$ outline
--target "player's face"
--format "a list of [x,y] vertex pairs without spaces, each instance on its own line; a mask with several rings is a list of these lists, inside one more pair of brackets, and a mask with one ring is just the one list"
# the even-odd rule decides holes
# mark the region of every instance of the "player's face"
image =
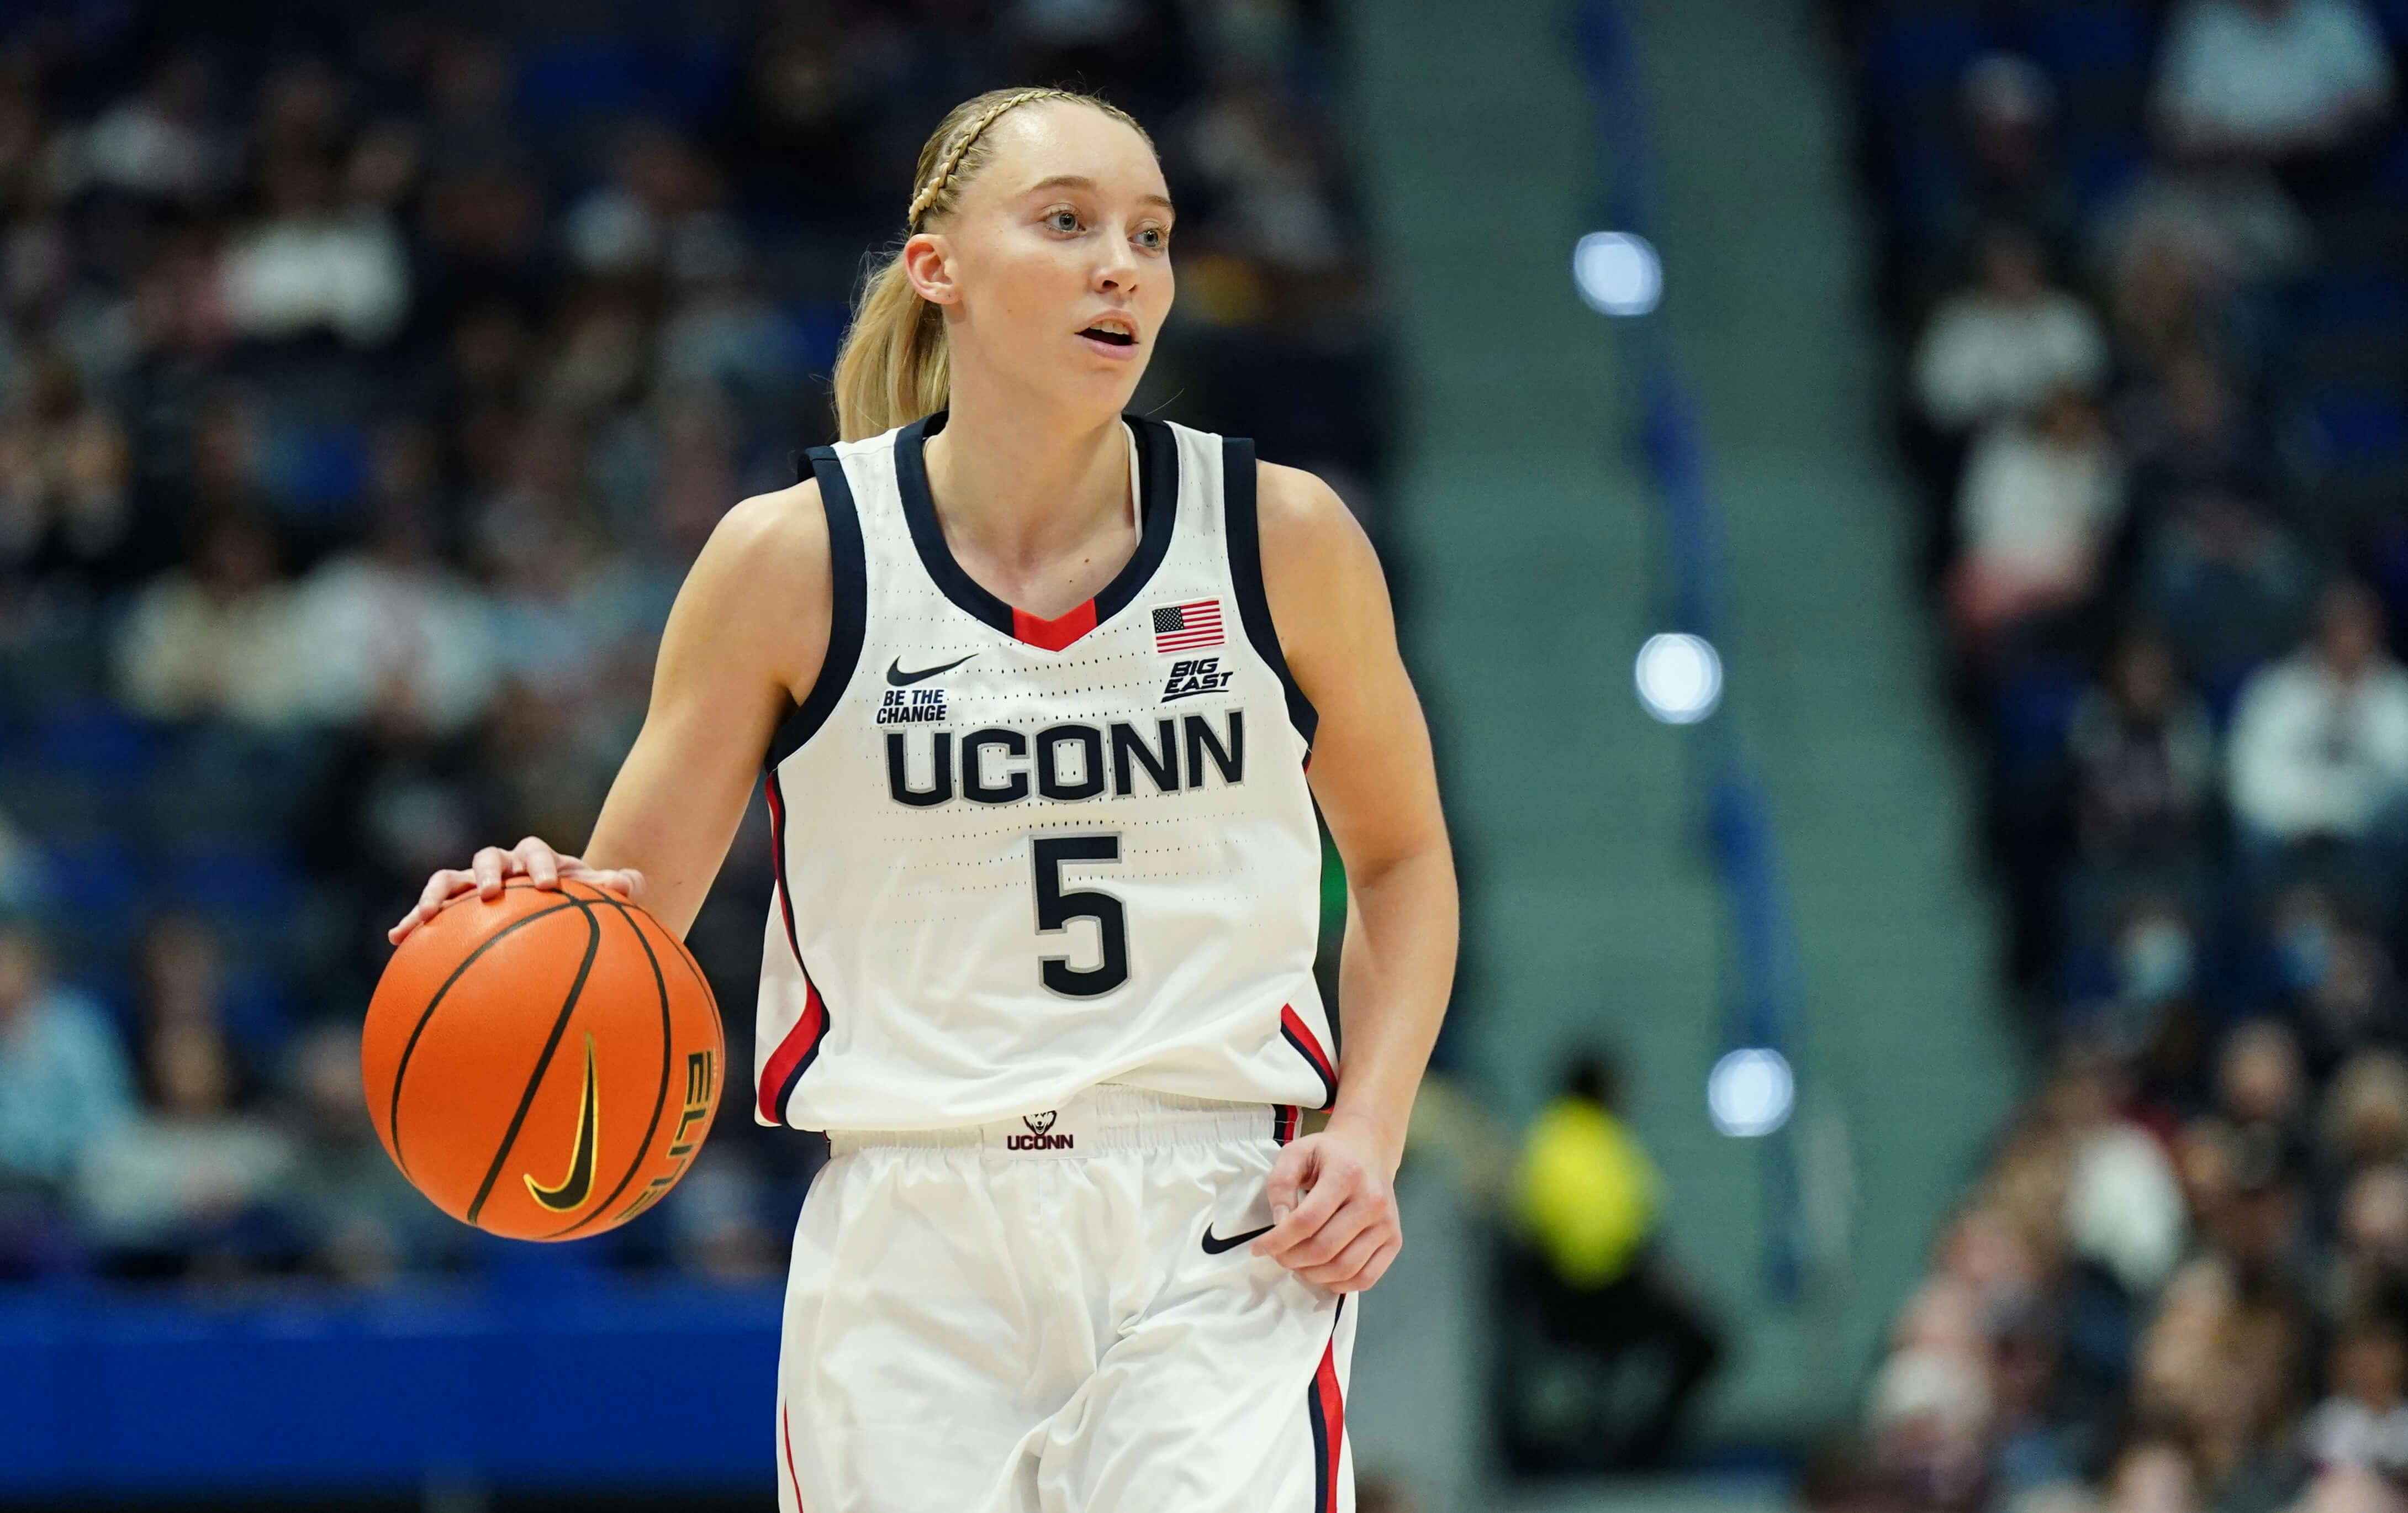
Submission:
[[1020,385],[1111,413],[1125,406],[1150,357],[1173,299],[1169,245],[1173,215],[1159,166],[1146,141],[1126,125],[1091,108],[1055,103],[1014,110],[989,129],[995,151],[938,232],[953,298],[945,301],[955,372],[976,363]]

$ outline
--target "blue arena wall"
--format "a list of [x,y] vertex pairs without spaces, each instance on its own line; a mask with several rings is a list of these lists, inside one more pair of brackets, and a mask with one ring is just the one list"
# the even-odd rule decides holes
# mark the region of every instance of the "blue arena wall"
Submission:
[[775,1284],[733,1289],[588,1281],[552,1295],[509,1288],[194,1301],[77,1289],[0,1294],[0,1498],[405,1490],[437,1482],[494,1488],[727,1489],[770,1485],[781,1290]]

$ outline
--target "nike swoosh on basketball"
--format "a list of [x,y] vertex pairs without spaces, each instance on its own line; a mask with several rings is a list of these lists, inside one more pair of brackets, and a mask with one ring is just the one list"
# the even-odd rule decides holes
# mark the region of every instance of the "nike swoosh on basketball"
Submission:
[[1246,1244],[1267,1233],[1275,1226],[1268,1225],[1226,1238],[1214,1235],[1209,1222],[1201,1239],[1202,1249],[1208,1254],[1221,1254]]
[[899,656],[892,662],[886,675],[888,685],[898,688],[911,685],[952,670],[973,658],[977,654],[973,653],[949,663],[921,670],[906,672],[900,669]]
[[536,1201],[549,1211],[567,1213],[584,1203],[590,1193],[595,1168],[597,1104],[594,1037],[590,1032],[584,1037],[585,1071],[579,1126],[570,1168],[559,1186],[546,1189],[530,1172],[523,1174],[527,1189]]

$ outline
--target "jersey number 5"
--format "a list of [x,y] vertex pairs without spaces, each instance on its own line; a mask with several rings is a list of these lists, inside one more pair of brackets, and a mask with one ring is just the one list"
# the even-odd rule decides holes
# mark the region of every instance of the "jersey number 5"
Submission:
[[1121,900],[1096,889],[1064,890],[1060,870],[1065,862],[1115,862],[1121,857],[1119,837],[1110,834],[1032,839],[1039,933],[1064,932],[1073,919],[1090,918],[1097,922],[1101,961],[1095,968],[1073,970],[1067,956],[1040,957],[1040,976],[1044,987],[1054,993],[1076,997],[1100,996],[1121,987],[1129,977],[1125,912]]

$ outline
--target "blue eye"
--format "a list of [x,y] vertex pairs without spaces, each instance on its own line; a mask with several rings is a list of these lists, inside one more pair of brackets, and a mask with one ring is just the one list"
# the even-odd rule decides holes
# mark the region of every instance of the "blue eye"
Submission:
[[1054,231],[1072,232],[1080,228],[1076,210],[1066,209],[1057,209],[1047,213],[1046,222]]

